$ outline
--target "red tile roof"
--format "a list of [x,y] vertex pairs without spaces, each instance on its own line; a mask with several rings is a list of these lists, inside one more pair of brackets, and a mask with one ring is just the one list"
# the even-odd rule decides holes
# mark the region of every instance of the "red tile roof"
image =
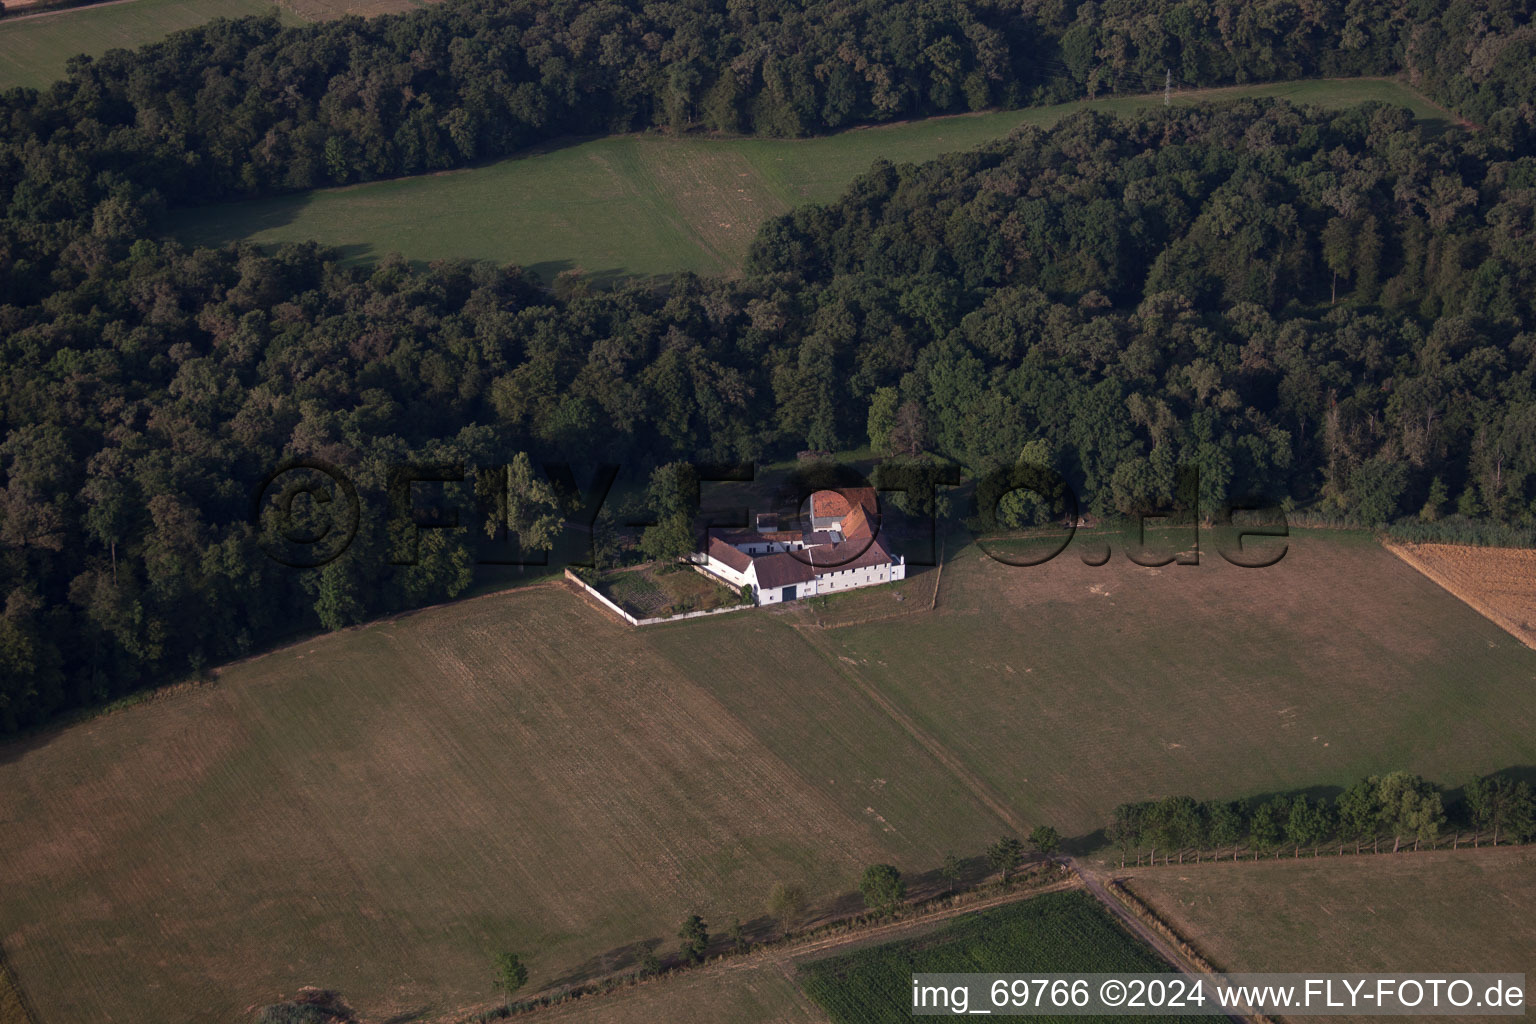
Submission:
[[873,488],[848,488],[840,492],[835,490],[821,490],[813,493],[811,497],[812,516],[816,518],[834,517],[840,519],[847,515],[856,505],[861,506],[868,512],[874,512],[877,507],[876,493]]
[[856,507],[842,520],[841,531],[846,540],[867,540],[873,536],[873,532],[868,515],[863,507]]

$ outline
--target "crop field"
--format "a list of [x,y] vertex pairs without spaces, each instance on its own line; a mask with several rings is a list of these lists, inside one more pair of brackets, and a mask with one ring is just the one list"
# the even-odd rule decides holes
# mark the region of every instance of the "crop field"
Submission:
[[801,990],[783,963],[753,959],[720,964],[539,1011],[535,1019],[563,1024],[785,1024],[828,1024],[825,1014]]
[[1536,648],[1536,550],[1478,547],[1443,544],[1394,544],[1389,548],[1405,561],[1529,646]]
[[1090,895],[1078,890],[1043,895],[959,919],[940,931],[916,939],[872,947],[811,963],[803,971],[803,987],[827,1012],[834,1024],[871,1024],[911,1020],[911,978],[914,973],[1025,972],[1170,972],[1166,963],[1117,925]]
[[[465,258],[524,265],[547,280],[565,271],[579,271],[595,282],[687,271],[712,274],[740,272],[752,237],[762,222],[799,204],[831,201],[878,158],[914,163],[997,139],[1023,124],[1047,126],[1085,107],[1119,114],[1162,103],[1158,95],[929,119],[852,130],[826,137],[792,140],[631,135],[579,143],[469,169],[178,212],[170,224],[173,234],[191,244],[215,245],[244,238],[268,244],[313,239],[339,248],[349,260],[371,260],[396,250],[412,259]],[[1336,80],[1204,90],[1176,95],[1177,104],[1263,95],[1339,108],[1374,99],[1406,105],[1427,122],[1440,122],[1444,115],[1408,88],[1387,80]]]
[[[159,40],[173,32],[199,25],[219,17],[233,18],[271,13],[278,10],[272,0],[127,0],[119,2],[0,20],[0,91],[15,86],[43,88],[63,76],[67,59],[81,53],[98,56],[113,48],[133,48]],[[290,12],[283,16],[291,22],[300,20]]]
[[1380,856],[1301,858],[1126,871],[1131,890],[1224,969],[1240,971],[1530,972],[1536,943],[1536,847],[1485,848]]
[[1007,568],[966,547],[946,560],[935,611],[866,618],[864,601],[898,592],[885,587],[847,596],[860,614],[835,629],[842,600],[632,630],[556,583],[530,586],[310,640],[221,670],[218,681],[0,749],[0,942],[40,1023],[225,1021],[312,984],[337,989],[370,1018],[490,1006],[490,956],[505,949],[526,955],[533,991],[632,967],[648,944],[669,953],[682,918],[697,911],[718,935],[739,915],[756,938],[767,935],[766,894],[780,880],[807,888],[806,926],[858,907],[857,875],[868,862],[895,863],[921,893],[947,851],[971,859],[1003,831],[1046,821],[1073,837],[1098,829],[1116,802],[1174,792],[1235,796],[1330,782],[1402,766],[1450,782],[1536,758],[1536,655],[1367,538],[1302,535],[1274,568],[1084,566],[1072,550],[1040,569]]

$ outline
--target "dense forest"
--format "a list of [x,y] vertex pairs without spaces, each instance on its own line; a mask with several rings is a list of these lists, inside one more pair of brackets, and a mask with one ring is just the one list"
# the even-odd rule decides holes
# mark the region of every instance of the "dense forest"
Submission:
[[[805,209],[766,226],[754,244],[752,266],[758,274],[788,276],[828,296],[791,362],[774,379],[780,422],[823,449],[848,443],[865,423],[847,391],[900,377],[885,405],[918,409],[931,447],[969,466],[1005,464],[1039,441],[1103,514],[1171,500],[1176,463],[1200,466],[1207,508],[1236,493],[1281,494],[1374,523],[1421,511],[1430,519],[1451,511],[1531,523],[1536,486],[1536,438],[1531,326],[1536,292],[1536,159],[1509,159],[1476,143],[1425,141],[1402,110],[1368,106],[1323,121],[1279,104],[1250,104],[1117,122],[1085,114],[1048,133],[1028,128],[1006,143],[912,167],[880,166],[856,182],[839,204]],[[886,282],[890,321],[868,326],[873,282]]]
[[139,234],[164,206],[423,172],[508,154],[550,139],[661,126],[794,136],[865,122],[1160,88],[1167,72],[1188,86],[1326,75],[1404,75],[1520,154],[1531,150],[1535,117],[1533,0],[1357,0],[1310,3],[1213,3],[1206,0],[977,0],[805,0],[653,2],[634,0],[457,0],[409,14],[283,28],[275,18],[216,22],[144,48],[71,62],[67,78],[43,93],[15,88],[0,98],[0,198],[8,222],[0,270],[27,297],[41,297],[57,283],[49,271],[62,249],[67,269],[111,257],[109,241]]
[[[383,516],[365,516],[357,544],[323,569],[295,572],[262,555],[249,522],[252,487],[286,457],[313,457],[347,468],[370,509],[387,508],[391,465],[461,461],[470,473],[516,456],[655,465],[674,459],[738,459],[862,445],[984,469],[1028,460],[1049,462],[1103,515],[1167,504],[1179,465],[1199,465],[1206,504],[1253,491],[1349,520],[1536,524],[1536,394],[1532,385],[1536,160],[1532,148],[1529,3],[1241,5],[1187,3],[592,3],[453,1],[412,14],[288,29],[260,19],[217,23],[141,50],[78,63],[47,93],[13,90],[0,98],[0,482],[0,732],[249,651],[294,628],[335,627],[465,592],[474,574],[474,529],[427,532],[415,565],[392,564]],[[455,263],[344,268],[318,248],[191,250],[154,238],[154,219],[168,206],[456,165],[564,135],[664,125],[796,135],[861,121],[1140,88],[1168,67],[1186,83],[1402,70],[1484,127],[1428,139],[1403,111],[1374,105],[1331,116],[1270,101],[1151,113],[1122,122],[1091,114],[919,167],[876,166],[836,205],[799,211],[765,227],[743,279],[676,278],[664,289],[546,292],[519,270]]]

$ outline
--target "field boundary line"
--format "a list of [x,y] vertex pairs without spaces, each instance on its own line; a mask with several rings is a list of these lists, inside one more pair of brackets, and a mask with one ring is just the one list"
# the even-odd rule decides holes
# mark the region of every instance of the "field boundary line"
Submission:
[[942,580],[942,573],[945,566],[945,548],[947,541],[947,537],[940,537],[940,547],[933,592],[930,603],[930,611],[935,611]]
[[[19,978],[7,959],[4,949],[0,946],[0,1024],[38,1024],[39,1019],[20,984]],[[13,1005],[8,1008],[5,1003],[13,1000]]]
[[1014,890],[968,902],[962,902],[884,924],[875,925],[780,950],[770,950],[765,952],[783,954],[778,959],[790,964],[814,952],[818,960],[822,954],[840,947],[873,941],[883,944],[904,933],[971,913],[983,911],[1048,894],[1085,888],[1078,877]]
[[957,781],[1005,824],[1020,835],[1026,835],[1028,830],[1024,823],[992,789],[937,738],[931,734],[842,661],[827,650],[807,631],[794,630],[797,634],[825,660],[833,670],[849,681],[882,712],[909,735],[955,777]]
[[1387,550],[1448,593],[1509,634],[1527,648],[1536,649],[1536,636],[1472,593],[1454,585],[1449,579],[1416,553],[1419,545],[1396,542],[1383,539],[1382,544]]
[[1290,844],[1276,848],[1275,852],[1250,856],[1254,851],[1250,848],[1237,848],[1243,857],[1211,856],[1198,860],[1154,862],[1108,865],[1106,869],[1137,872],[1225,868],[1232,864],[1244,865],[1278,863],[1312,863],[1326,859],[1396,857],[1439,853],[1459,855],[1536,846],[1536,840],[1524,841],[1506,835],[1497,845],[1492,842],[1492,830],[1456,830],[1440,834],[1420,847],[1405,845],[1396,850],[1371,848],[1372,844],[1361,843],[1361,849],[1348,850],[1349,842],[1341,844],[1335,840],[1315,847],[1314,852],[1297,855]]

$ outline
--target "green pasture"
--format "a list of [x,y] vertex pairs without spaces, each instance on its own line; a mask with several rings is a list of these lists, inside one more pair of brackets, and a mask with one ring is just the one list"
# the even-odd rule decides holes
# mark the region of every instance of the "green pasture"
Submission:
[[[943,117],[852,130],[829,136],[795,140],[642,134],[579,142],[474,168],[177,212],[169,226],[173,234],[190,244],[215,245],[245,238],[266,244],[313,239],[339,248],[349,260],[371,260],[395,251],[415,260],[465,258],[526,266],[547,280],[565,271],[580,271],[593,281],[691,271],[705,275],[740,271],[753,235],[764,220],[800,204],[832,201],[877,158],[917,163],[947,152],[971,149],[1025,124],[1047,126],[1083,108],[1123,113],[1163,103],[1159,95],[1114,98],[1037,108]],[[1407,106],[1428,122],[1445,116],[1408,87],[1387,79],[1311,81],[1205,90],[1174,95],[1176,104],[1270,95],[1336,109],[1375,99]]]

